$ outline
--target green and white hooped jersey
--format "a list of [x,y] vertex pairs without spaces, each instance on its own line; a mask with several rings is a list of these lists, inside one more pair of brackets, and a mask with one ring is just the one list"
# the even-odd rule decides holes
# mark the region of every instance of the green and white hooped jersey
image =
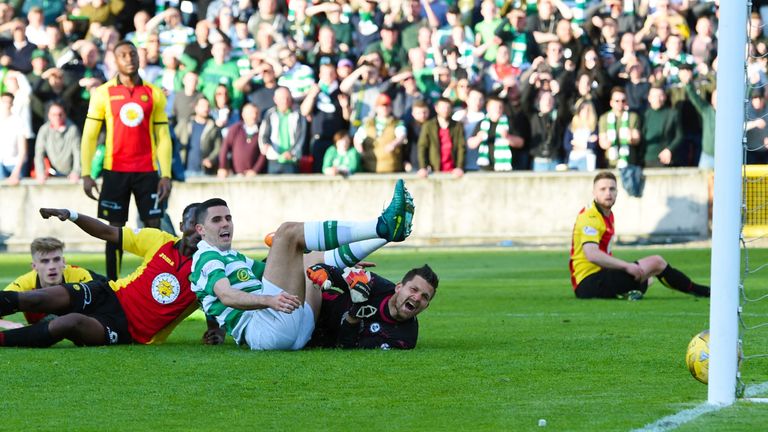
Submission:
[[215,317],[219,325],[232,335],[235,340],[239,342],[245,322],[241,323],[241,317],[245,311],[229,307],[223,304],[215,294],[214,289],[216,282],[223,278],[227,278],[232,288],[251,293],[259,294],[262,288],[261,278],[264,272],[265,264],[245,256],[241,253],[234,250],[222,251],[201,240],[198,245],[198,251],[193,255],[192,272],[190,276],[191,288],[196,295],[207,315]]

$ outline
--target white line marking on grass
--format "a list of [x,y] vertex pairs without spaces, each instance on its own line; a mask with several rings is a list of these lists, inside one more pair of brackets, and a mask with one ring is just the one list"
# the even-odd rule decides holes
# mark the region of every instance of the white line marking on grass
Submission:
[[678,412],[678,413],[662,418],[651,424],[647,425],[642,428],[633,430],[633,432],[660,432],[669,431],[675,429],[683,424],[693,420],[704,414],[716,411],[722,408],[722,406],[704,403],[690,409]]
[[[723,405],[715,405],[704,403],[693,408],[681,411],[675,414],[660,419],[639,429],[634,429],[633,432],[663,432],[673,430],[684,424],[697,418],[702,415],[728,407]],[[768,392],[768,381],[757,385],[748,386],[745,392],[745,400],[752,402],[768,402],[768,398],[753,398],[756,396]]]

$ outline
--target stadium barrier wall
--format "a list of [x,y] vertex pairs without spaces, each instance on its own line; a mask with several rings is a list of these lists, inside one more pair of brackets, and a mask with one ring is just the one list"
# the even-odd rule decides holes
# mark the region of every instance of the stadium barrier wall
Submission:
[[[404,245],[413,246],[489,245],[541,245],[568,246],[574,219],[580,209],[591,200],[593,173],[542,173],[521,172],[504,174],[470,173],[459,179],[440,174],[421,179],[409,174],[400,176],[359,174],[346,178],[311,175],[239,177],[222,180],[215,178],[195,178],[183,183],[174,182],[168,210],[176,229],[184,205],[212,197],[222,197],[229,203],[235,222],[235,246],[242,248],[263,247],[262,239],[282,222],[328,219],[356,220],[377,217],[390,198],[395,179],[403,177],[416,202],[413,234]],[[646,183],[643,198],[631,198],[619,185],[619,196],[615,208],[617,233],[620,241],[650,241],[673,242],[708,239],[708,211],[707,172],[688,168],[645,169]],[[41,219],[37,210],[41,207],[72,208],[83,214],[96,215],[96,203],[85,196],[81,187],[56,178],[42,186],[29,179],[14,187],[0,185],[0,248],[12,251],[26,251],[32,239],[39,236],[55,236],[66,242],[69,250],[95,251],[103,249],[101,242],[90,237],[68,222]],[[128,226],[136,226],[137,220],[133,202]]]

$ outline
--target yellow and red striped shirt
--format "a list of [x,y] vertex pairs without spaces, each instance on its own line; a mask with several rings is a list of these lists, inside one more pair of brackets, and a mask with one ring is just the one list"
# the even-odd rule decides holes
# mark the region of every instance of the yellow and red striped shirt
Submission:
[[574,290],[584,278],[601,270],[599,266],[589,261],[583,251],[583,245],[587,243],[597,243],[600,250],[611,256],[611,244],[614,233],[614,220],[613,213],[606,217],[600,211],[597,205],[593,202],[580,211],[573,228],[569,267],[572,285]]
[[142,82],[131,88],[124,86],[115,78],[92,91],[88,112],[83,129],[81,148],[82,173],[91,173],[91,163],[102,123],[106,123],[106,133],[104,169],[119,172],[150,172],[160,170],[161,177],[171,177],[172,146],[168,124],[168,119],[165,112],[166,100],[164,93],[156,86]]

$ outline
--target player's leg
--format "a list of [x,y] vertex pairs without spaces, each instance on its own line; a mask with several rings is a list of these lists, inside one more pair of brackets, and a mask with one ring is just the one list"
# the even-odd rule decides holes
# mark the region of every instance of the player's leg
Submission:
[[697,296],[705,297],[709,297],[710,293],[710,288],[704,285],[700,285],[695,283],[685,274],[669,265],[661,256],[655,255],[640,259],[638,263],[648,276],[656,276],[661,283],[668,287],[679,291]]
[[313,264],[322,263],[341,268],[354,266],[368,256],[388,243],[385,239],[375,238],[377,239],[370,239],[339,246],[338,248],[324,252],[320,260],[312,263]]
[[[114,172],[109,170],[104,170],[102,174],[103,178],[102,189],[99,196],[98,211],[97,216],[108,221],[111,226],[122,228],[126,224],[128,217],[128,208],[130,201],[130,193],[131,189],[129,173]],[[107,242],[105,246],[105,253],[106,275],[109,280],[115,280],[119,278],[122,259],[122,245],[114,243]]]
[[374,220],[354,222],[350,221],[336,221],[308,222],[304,224],[304,236],[306,249],[316,251],[325,251],[335,249],[343,245],[370,239],[381,239],[398,242],[405,240],[410,234],[414,207],[412,198],[405,187],[403,180],[397,180],[393,197],[388,207],[382,212],[381,216]]
[[621,270],[611,269],[603,269],[598,272],[588,276],[580,282],[575,293],[578,298],[603,298],[607,299],[624,298],[635,300],[641,299],[647,289],[647,280],[637,281],[629,274]]
[[67,339],[72,341],[75,345],[82,346],[96,346],[110,344],[105,327],[100,321],[95,318],[78,313],[73,313],[61,316],[53,320],[49,324],[49,331],[52,337],[58,340]]
[[159,229],[161,225],[161,220],[164,213],[163,203],[159,202],[157,191],[159,181],[159,177],[157,173],[136,173],[132,174],[132,182],[131,187],[137,206],[139,216],[146,227],[155,228]]
[[72,299],[67,289],[62,285],[22,292],[6,291],[0,291],[0,316],[9,315],[18,312],[36,312],[60,314],[64,311],[71,309]]
[[305,245],[304,240],[304,223],[286,222],[281,225],[275,233],[272,246],[269,253],[263,278],[290,294],[298,296],[301,303],[305,302],[305,279],[303,262]]

